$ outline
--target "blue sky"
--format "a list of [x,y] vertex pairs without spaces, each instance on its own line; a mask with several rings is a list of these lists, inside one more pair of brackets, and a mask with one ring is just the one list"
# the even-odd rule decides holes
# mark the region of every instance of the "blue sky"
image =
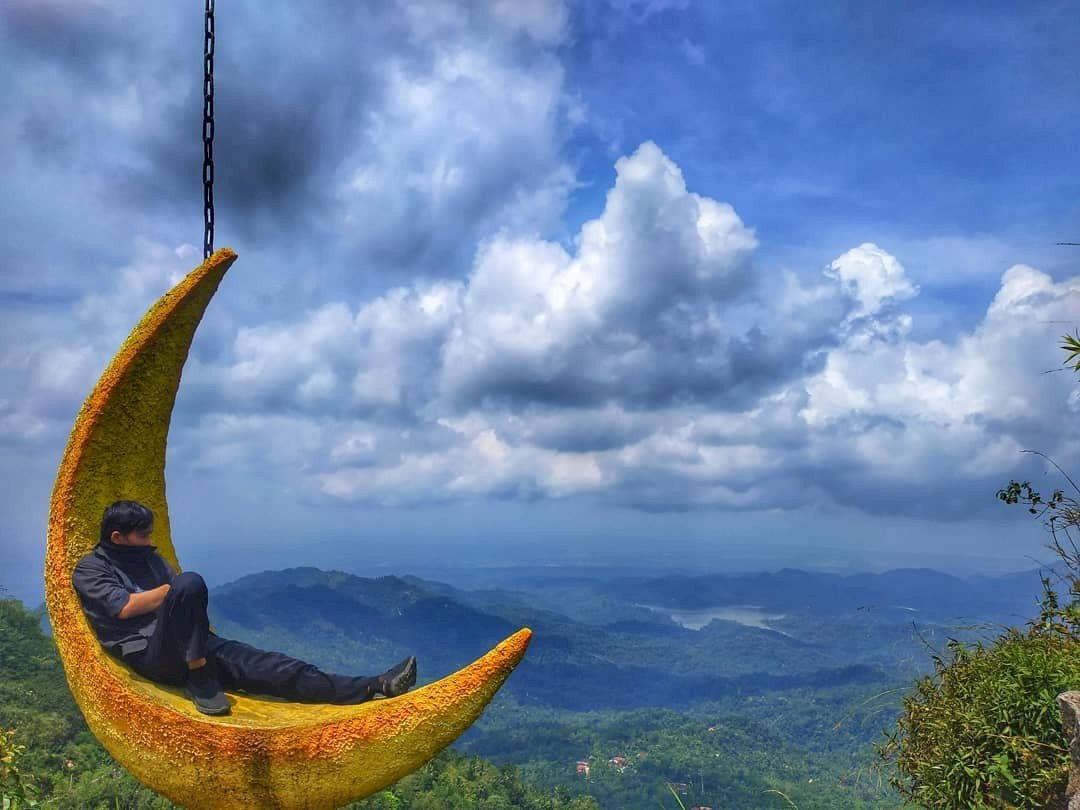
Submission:
[[[1041,450],[1072,470],[1080,459],[1077,380],[1061,367],[1058,337],[1080,323],[1080,251],[1053,243],[1080,240],[1075,141],[1080,22],[1067,4],[705,3],[645,0],[273,5],[236,1],[216,11],[216,243],[240,254],[200,325],[174,410],[166,472],[180,562],[217,583],[263,567],[313,564],[366,574],[434,565],[608,560],[713,565],[750,554],[774,564],[938,564],[958,571],[1021,567],[1046,554],[1039,526],[992,495],[1012,477],[1060,485],[1026,449]],[[49,494],[65,440],[85,395],[143,311],[201,260],[202,15],[173,5],[149,15],[138,5],[82,0],[15,1],[0,9],[0,52],[12,85],[0,121],[7,170],[0,286],[0,478],[7,521],[0,533],[1,584],[24,600],[38,602]]]

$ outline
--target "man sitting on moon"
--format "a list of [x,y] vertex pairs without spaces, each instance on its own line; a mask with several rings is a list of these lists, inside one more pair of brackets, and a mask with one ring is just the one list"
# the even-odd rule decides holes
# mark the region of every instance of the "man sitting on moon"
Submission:
[[393,697],[407,692],[416,683],[416,658],[412,655],[378,676],[348,676],[324,672],[314,665],[277,651],[263,650],[237,640],[222,638],[209,629],[207,587],[201,575],[191,570],[178,574],[150,542],[154,516],[152,510],[138,501],[122,500],[107,506],[101,521],[99,543],[74,566],[72,581],[86,615],[105,651],[130,665],[139,674],[157,683],[182,686],[199,711],[206,714],[226,714],[231,707],[222,690],[240,690],[306,703],[356,704],[378,696]]

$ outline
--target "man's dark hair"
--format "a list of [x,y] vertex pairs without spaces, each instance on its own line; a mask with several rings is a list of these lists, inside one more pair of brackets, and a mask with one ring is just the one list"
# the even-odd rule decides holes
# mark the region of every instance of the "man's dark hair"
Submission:
[[113,531],[119,531],[123,536],[132,531],[144,533],[152,528],[154,520],[153,511],[140,502],[129,500],[121,500],[113,503],[105,509],[101,523],[100,536],[100,541],[104,543],[109,539]]

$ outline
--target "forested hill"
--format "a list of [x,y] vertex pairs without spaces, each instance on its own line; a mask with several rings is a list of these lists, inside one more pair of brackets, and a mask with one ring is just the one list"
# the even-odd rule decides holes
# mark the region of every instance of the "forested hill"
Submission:
[[[94,738],[70,692],[53,640],[41,630],[41,609],[31,612],[16,599],[0,599],[0,794],[5,808],[13,796],[37,796],[51,810],[113,810],[119,806],[132,810],[173,808],[173,804],[140,784],[122,768]],[[477,807],[476,796],[483,796],[490,810],[598,810],[595,800],[578,790],[541,791],[524,784],[516,768],[507,764],[497,765],[476,755],[469,755],[448,748],[421,769],[368,800],[348,806],[359,810]],[[11,746],[26,747],[18,755]]]
[[667,618],[648,610],[602,625],[586,624],[549,609],[529,607],[520,594],[503,603],[487,593],[479,597],[442,585],[428,585],[416,578],[385,577],[370,579],[304,568],[259,574],[211,591],[210,610],[216,633],[291,652],[332,671],[374,673],[409,654],[418,655],[420,684],[443,677],[469,662],[524,625],[535,631],[527,657],[502,689],[509,695],[540,705],[574,710],[631,709],[652,706],[678,708],[735,694],[818,685],[837,685],[881,680],[882,673],[876,645],[896,642],[887,626],[869,644],[837,646],[827,639],[808,641],[795,635],[729,622],[715,622],[699,631],[682,628]]
[[[517,582],[511,587],[464,590],[412,576],[358,577],[342,572],[301,567],[255,574],[211,590],[210,614],[217,633],[289,651],[336,672],[378,672],[408,654],[418,655],[420,684],[454,672],[524,625],[535,631],[528,655],[503,690],[538,705],[577,710],[680,707],[741,694],[760,694],[780,689],[865,683],[929,670],[927,643],[943,642],[949,635],[974,637],[1001,621],[1016,624],[1033,615],[1041,591],[1038,574],[969,582],[922,568],[845,577],[791,570],[749,576]],[[757,627],[718,617],[697,630],[681,626],[662,611],[641,604],[683,608],[747,603],[780,612]]]
[[[677,807],[669,786],[674,785],[687,807],[764,808],[789,806],[777,790],[803,807],[900,807],[881,774],[871,774],[871,746],[894,721],[902,698],[917,674],[932,670],[931,655],[950,638],[993,637],[1001,620],[1018,625],[1034,615],[1041,588],[1037,572],[992,579],[964,580],[921,568],[846,577],[787,569],[759,575],[679,577],[560,576],[558,571],[506,571],[480,588],[465,589],[411,575],[372,577],[301,567],[250,575],[210,590],[210,619],[218,634],[299,656],[333,672],[374,675],[410,653],[419,657],[418,687],[459,669],[524,625],[535,631],[528,654],[475,725],[412,786],[435,789],[431,768],[452,767],[443,783],[492,777],[492,771],[445,758],[477,753],[499,766],[512,766],[521,791],[559,792],[560,802],[585,792],[602,808]],[[413,807],[410,801],[366,806]]]
[[[867,726],[857,718],[819,742],[807,734],[807,725],[822,729],[815,716],[824,710],[831,722],[843,715],[845,705],[867,699],[881,687],[876,683],[863,689],[793,690],[743,705],[712,703],[688,713],[662,708],[621,712],[546,710],[524,695],[524,703],[501,691],[473,729],[425,767],[372,798],[352,806],[359,810],[458,808],[561,810],[677,808],[673,790],[688,807],[763,808],[787,806],[781,794],[795,798],[801,807],[898,807],[897,801],[867,779],[862,751]],[[173,806],[135,782],[93,738],[70,694],[52,639],[42,631],[42,611],[30,612],[16,600],[0,600],[0,730],[14,730],[13,742],[27,749],[13,761],[22,778],[13,780],[9,769],[2,789],[10,793],[16,780],[40,787],[51,808],[167,808]],[[401,606],[394,600],[382,604],[392,615]],[[313,622],[318,611],[304,611],[303,624]],[[572,693],[578,684],[570,677],[561,688]],[[592,766],[585,775],[578,770],[579,760]],[[734,715],[736,707],[760,718]],[[648,683],[637,683],[638,691],[649,689]],[[287,581],[297,572],[283,572]],[[294,643],[280,646],[294,652]]]

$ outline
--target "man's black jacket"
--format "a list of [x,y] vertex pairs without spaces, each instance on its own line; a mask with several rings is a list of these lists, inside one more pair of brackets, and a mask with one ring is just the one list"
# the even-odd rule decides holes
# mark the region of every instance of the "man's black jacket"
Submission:
[[138,546],[117,545],[108,539],[97,543],[93,550],[80,559],[73,570],[72,581],[88,620],[106,651],[117,657],[145,648],[157,622],[156,612],[152,611],[124,619],[116,618],[128,600],[130,593],[149,590],[171,582],[176,575],[175,569],[156,550],[156,545]]

